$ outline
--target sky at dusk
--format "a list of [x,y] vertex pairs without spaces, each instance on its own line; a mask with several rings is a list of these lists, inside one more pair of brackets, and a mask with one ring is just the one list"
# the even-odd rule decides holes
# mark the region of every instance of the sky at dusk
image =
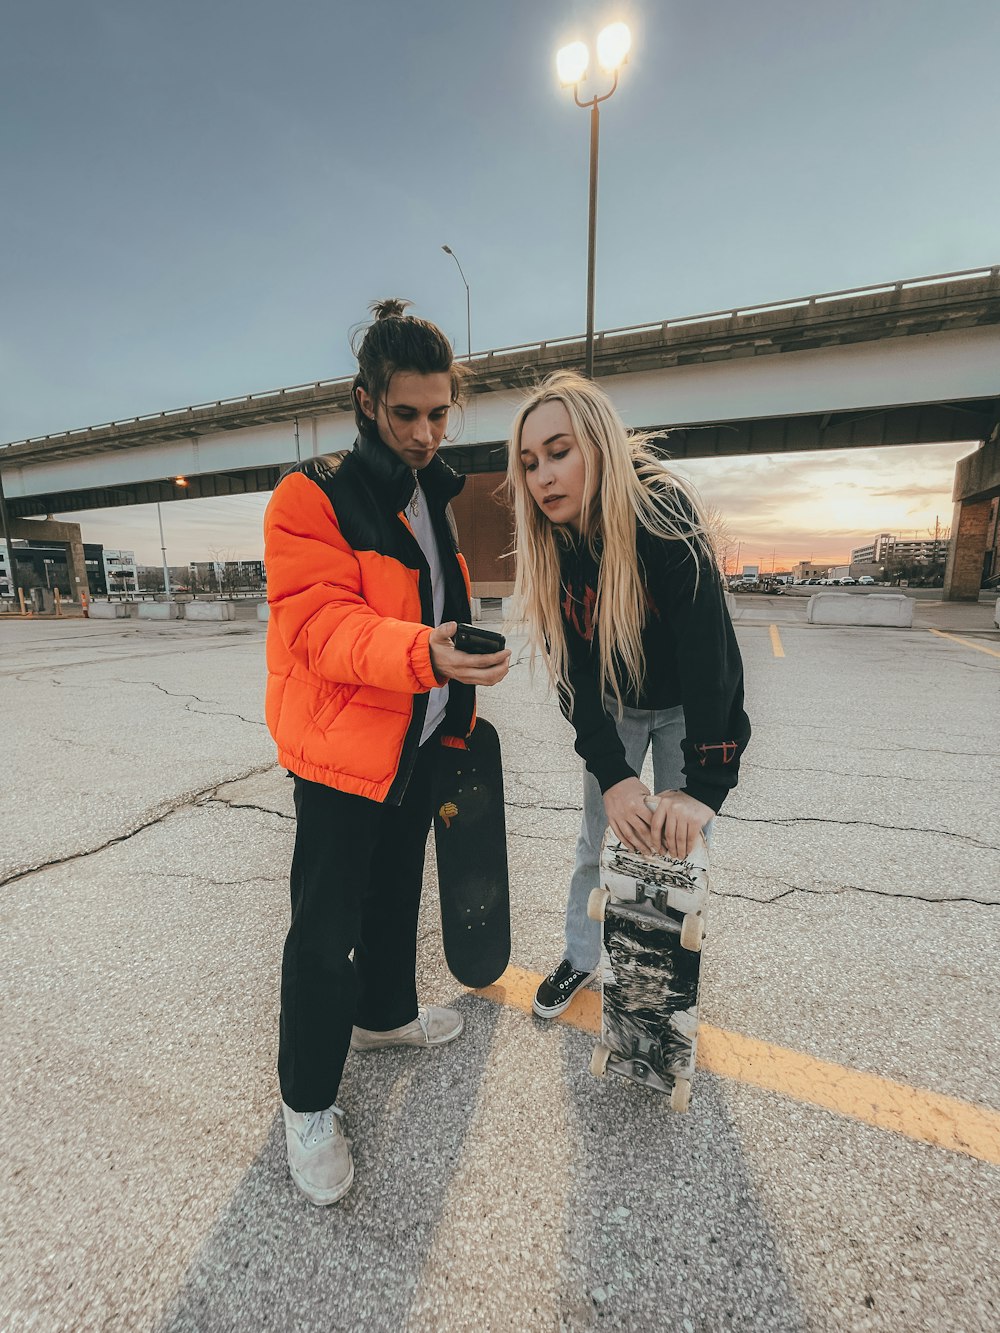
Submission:
[[[470,283],[475,350],[578,334],[584,327],[588,121],[554,75],[555,48],[623,16],[634,28],[634,55],[602,117],[596,325],[608,328],[997,263],[1000,258],[1000,173],[983,167],[996,157],[1000,7],[991,0],[843,0],[839,3],[638,0],[619,6],[591,0],[512,0],[488,6],[456,0],[214,0],[210,6],[190,0],[35,0],[8,11],[0,60],[0,266],[0,442],[351,372],[348,334],[375,296],[404,295],[466,350],[465,287],[441,244],[452,245]],[[686,462],[683,466],[743,545],[742,560],[840,559],[877,531],[919,532],[950,521],[953,463],[973,445]],[[260,556],[263,496],[163,506],[169,559]],[[83,512],[83,538],[159,560],[154,508]]]

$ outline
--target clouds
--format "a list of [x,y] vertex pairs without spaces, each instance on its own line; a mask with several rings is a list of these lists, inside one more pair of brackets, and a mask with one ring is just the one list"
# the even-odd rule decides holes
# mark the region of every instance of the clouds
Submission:
[[[434,0],[321,5],[311,0],[224,0],[157,5],[47,3],[11,6],[0,56],[0,121],[18,127],[1,145],[0,247],[10,256],[0,335],[19,349],[13,362],[0,357],[0,440],[6,441],[350,371],[347,331],[375,295],[401,291],[463,345],[466,291],[439,245],[453,244],[471,284],[473,337],[478,350],[580,333],[584,323],[588,122],[553,76],[557,43],[598,20],[594,3],[546,6],[527,0],[489,6]],[[602,121],[597,286],[597,327],[606,328],[991,263],[1000,201],[1000,174],[980,170],[993,150],[999,8],[988,0],[970,0],[965,24],[949,8],[897,0],[790,6],[782,0],[686,6],[634,0],[635,52]],[[927,98],[925,81],[944,61],[963,72],[961,97]]]
[[684,460],[672,465],[695,483],[705,500],[720,509],[734,538],[753,551],[775,552],[779,567],[809,557],[839,562],[848,560],[851,548],[864,544],[880,531],[925,535],[939,517],[944,527],[951,521],[951,495],[956,461],[976,448],[974,443],[962,443],[740,458]]

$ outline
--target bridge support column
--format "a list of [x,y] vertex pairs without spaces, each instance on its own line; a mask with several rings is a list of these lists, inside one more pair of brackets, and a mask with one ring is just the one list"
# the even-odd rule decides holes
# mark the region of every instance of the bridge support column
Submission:
[[962,500],[955,504],[952,529],[952,540],[945,575],[943,594],[944,600],[967,601],[978,601],[982,578],[991,508],[991,499]]
[[64,544],[67,549],[67,567],[74,599],[79,602],[81,593],[89,593],[87,574],[80,525],[53,520],[11,518],[10,523],[10,537],[14,539],[48,541]]
[[978,600],[990,538],[989,530],[992,500],[1000,494],[1000,398],[994,405],[994,424],[989,436],[975,452],[959,460],[956,467],[953,497],[955,501],[951,546],[945,574],[943,595],[946,600]]

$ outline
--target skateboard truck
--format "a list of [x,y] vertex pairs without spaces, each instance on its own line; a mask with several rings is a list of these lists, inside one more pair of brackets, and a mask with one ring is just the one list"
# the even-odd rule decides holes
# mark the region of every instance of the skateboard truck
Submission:
[[668,912],[661,904],[666,897],[666,891],[662,891],[662,898],[653,896],[641,890],[639,886],[633,884],[634,892],[630,897],[621,897],[602,886],[592,890],[588,900],[587,913],[590,919],[601,922],[605,920],[607,907],[612,898],[625,902],[648,902],[661,915],[675,923],[679,921],[681,947],[693,952],[699,952],[705,935],[702,909],[685,913],[672,909]]

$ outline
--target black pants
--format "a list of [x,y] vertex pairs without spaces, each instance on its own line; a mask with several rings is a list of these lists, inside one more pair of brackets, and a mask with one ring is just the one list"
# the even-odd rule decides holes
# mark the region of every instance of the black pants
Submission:
[[441,743],[435,735],[422,746],[401,805],[390,807],[295,776],[296,837],[291,872],[291,924],[283,952],[278,1070],[282,1099],[295,1111],[322,1110],[335,1102],[348,1051],[352,1025],[383,1031],[404,1025],[417,1017],[415,972],[417,927],[427,835],[433,815],[434,770]]

